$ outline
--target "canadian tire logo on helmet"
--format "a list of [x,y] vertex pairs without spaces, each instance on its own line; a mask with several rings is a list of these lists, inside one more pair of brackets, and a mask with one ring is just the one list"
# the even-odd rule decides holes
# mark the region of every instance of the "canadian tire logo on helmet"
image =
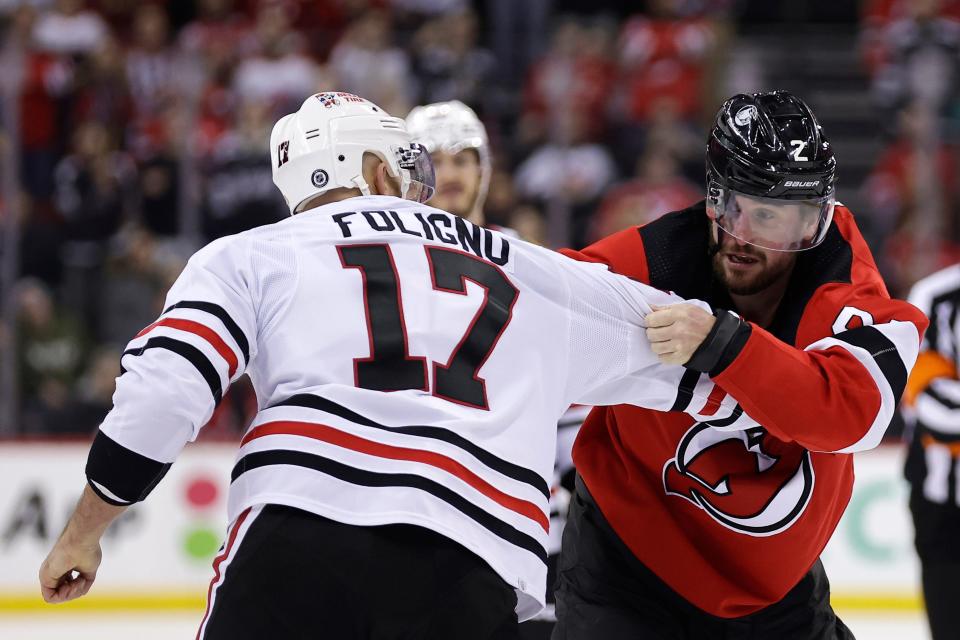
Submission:
[[316,94],[316,97],[325,108],[331,108],[340,104],[340,101],[336,93],[328,92]]
[[345,92],[325,92],[314,95],[326,109],[341,105],[342,101],[357,103],[368,103],[365,99],[351,93]]
[[327,185],[329,179],[328,175],[326,171],[322,169],[317,169],[312,173],[311,177],[311,181],[314,186],[318,188],[322,188]]
[[707,423],[697,423],[687,431],[677,448],[676,457],[665,464],[663,474],[665,493],[687,499],[721,525],[739,533],[760,537],[778,534],[789,528],[801,515],[809,503],[813,492],[815,477],[809,452],[795,446],[788,446],[770,437],[762,427],[735,431],[723,431],[713,428]]

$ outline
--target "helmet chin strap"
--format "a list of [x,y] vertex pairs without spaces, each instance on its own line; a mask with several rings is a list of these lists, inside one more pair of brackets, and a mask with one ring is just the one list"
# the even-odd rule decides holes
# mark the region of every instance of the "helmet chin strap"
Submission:
[[360,174],[352,179],[353,184],[361,191],[362,195],[367,196],[371,195],[370,187],[364,178],[362,174]]

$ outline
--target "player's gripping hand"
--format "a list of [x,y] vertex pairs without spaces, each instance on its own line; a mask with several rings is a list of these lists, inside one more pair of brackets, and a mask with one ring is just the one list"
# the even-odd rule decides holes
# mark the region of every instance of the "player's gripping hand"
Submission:
[[646,335],[651,344],[651,349],[664,364],[682,365],[688,362],[694,353],[711,331],[716,320],[714,315],[700,307],[690,304],[683,303],[664,307],[654,306],[654,310],[645,317],[647,326]]
[[42,597],[48,603],[62,603],[81,597],[87,593],[95,580],[97,571],[102,559],[102,554],[99,539],[83,541],[71,539],[69,532],[65,532],[58,541],[42,564],[39,573]]

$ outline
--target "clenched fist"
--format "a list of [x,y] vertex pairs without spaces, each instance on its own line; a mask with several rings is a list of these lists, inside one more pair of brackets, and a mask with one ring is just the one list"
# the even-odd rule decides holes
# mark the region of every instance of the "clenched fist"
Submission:
[[646,335],[651,344],[652,351],[659,357],[660,361],[666,364],[682,365],[688,362],[694,353],[708,335],[716,322],[715,316],[700,307],[690,304],[683,303],[664,307],[654,307],[654,311],[647,315],[645,319],[647,324]]

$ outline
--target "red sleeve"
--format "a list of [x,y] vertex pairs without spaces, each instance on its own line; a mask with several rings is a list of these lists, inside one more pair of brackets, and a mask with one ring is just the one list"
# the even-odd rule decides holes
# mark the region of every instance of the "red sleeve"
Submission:
[[568,257],[578,260],[606,264],[613,272],[630,277],[649,285],[649,271],[639,227],[632,227],[613,234],[579,251],[561,248],[560,252]]
[[894,414],[916,359],[928,320],[920,310],[907,302],[890,299],[870,254],[848,211],[838,209],[837,223],[852,249],[851,283],[831,283],[821,286],[808,302],[797,332],[796,346],[788,345],[756,326],[740,354],[714,380],[743,406],[744,411],[778,438],[796,442],[811,450],[846,453],[873,448],[880,442]]

